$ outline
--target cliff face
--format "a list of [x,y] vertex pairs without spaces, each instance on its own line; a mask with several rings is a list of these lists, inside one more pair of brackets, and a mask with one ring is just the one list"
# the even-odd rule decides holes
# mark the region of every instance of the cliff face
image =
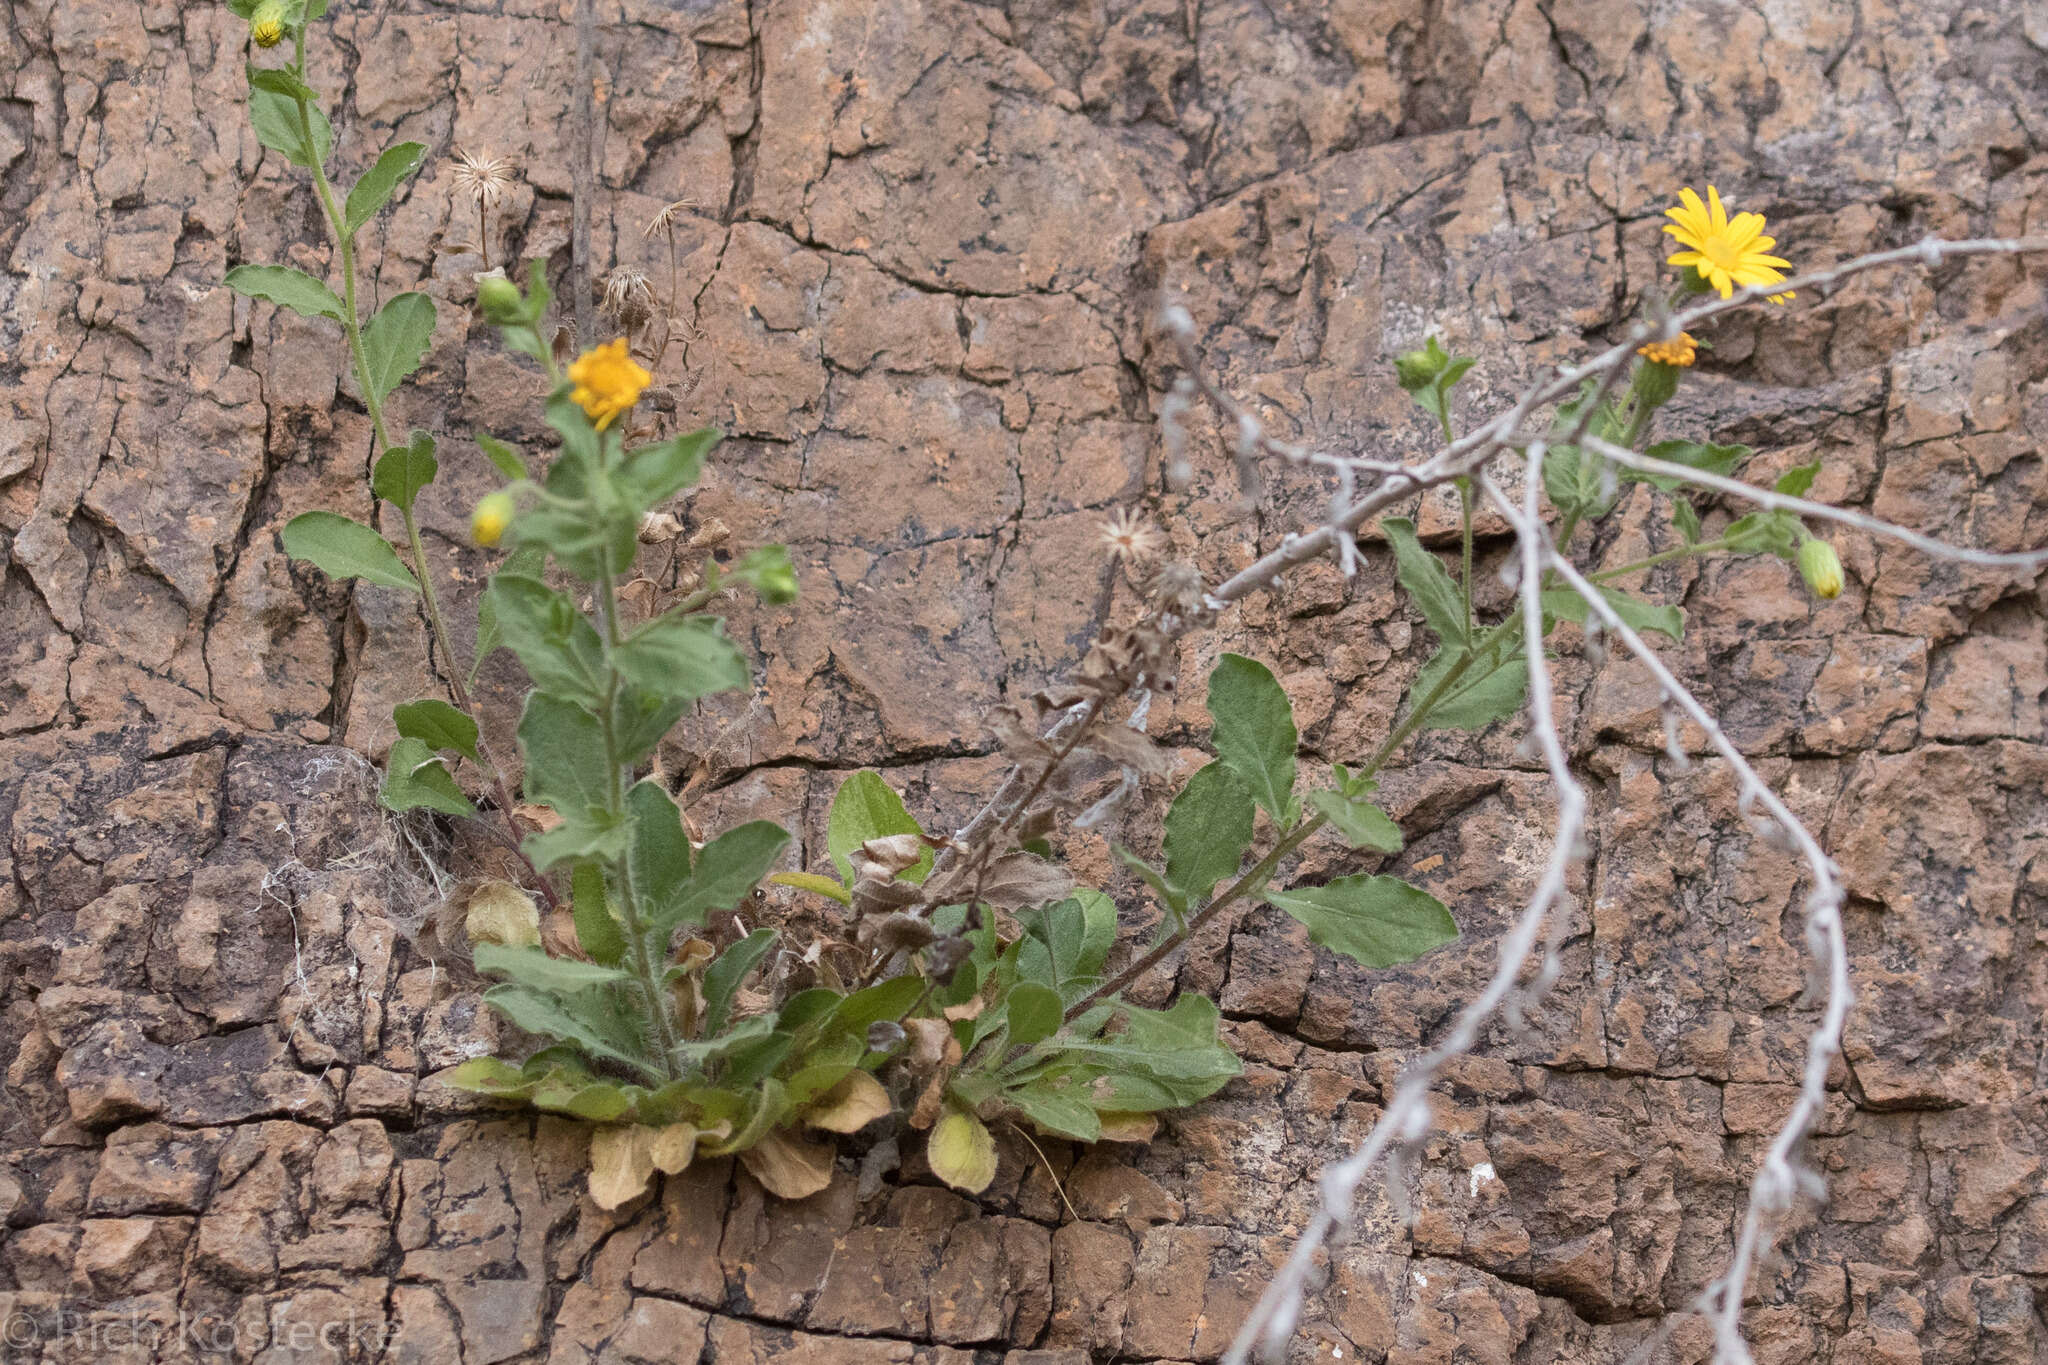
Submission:
[[[1254,910],[1190,951],[1177,983],[1221,998],[1247,1075],[1141,1150],[1004,1142],[1004,1177],[977,1203],[903,1175],[863,1199],[850,1163],[826,1194],[788,1205],[715,1163],[612,1215],[583,1200],[580,1130],[486,1113],[427,1078],[490,1041],[471,978],[437,946],[432,874],[373,802],[391,704],[434,691],[409,607],[288,566],[277,530],[312,507],[369,517],[366,420],[346,392],[336,330],[233,297],[218,280],[244,259],[330,267],[307,188],[253,140],[240,107],[247,28],[217,5],[22,2],[0,55],[0,808],[9,874],[0,889],[0,1360],[879,1362],[1030,1365],[1214,1359],[1314,1201],[1313,1172],[1365,1130],[1403,1062],[1481,982],[1546,846],[1550,794],[1509,728],[1428,739],[1386,788],[1413,841],[1394,867],[1452,905],[1465,940],[1406,969],[1371,974],[1313,949],[1293,922]],[[600,6],[599,262],[641,268],[690,324],[659,369],[679,420],[733,433],[682,516],[685,541],[787,539],[805,584],[799,606],[736,616],[763,665],[758,699],[686,725],[663,761],[709,782],[700,820],[771,815],[817,842],[837,769],[880,765],[936,828],[965,817],[1000,777],[986,713],[1070,665],[1115,597],[1094,540],[1103,509],[1149,499],[1183,553],[1213,575],[1314,520],[1326,493],[1283,477],[1250,514],[1221,445],[1200,435],[1192,491],[1162,496],[1154,415],[1166,370],[1149,325],[1162,286],[1189,306],[1224,382],[1303,441],[1413,455],[1432,443],[1385,362],[1434,328],[1484,359],[1460,399],[1483,411],[1668,288],[1655,215],[1688,182],[1770,213],[1784,254],[1811,265],[1933,234],[2016,235],[2048,225],[2048,24],[2028,6],[1232,0],[633,1]],[[1850,588],[1817,607],[1780,560],[1724,560],[1647,580],[1691,625],[1670,656],[1843,863],[1857,1005],[1814,1156],[1833,1202],[1792,1215],[1748,1318],[1763,1365],[2035,1365],[2046,1359],[2048,1077],[2048,639],[2039,585],[1839,536]],[[1564,655],[1561,719],[1596,801],[1559,987],[1522,1034],[1497,1030],[1441,1096],[1411,1232],[1376,1195],[1303,1330],[1301,1360],[1616,1362],[1721,1267],[1750,1172],[1787,1107],[1810,1025],[1794,862],[1751,835],[1722,764],[1673,765],[1647,676]],[[1998,261],[1864,277],[1827,300],[1727,321],[1665,422],[1676,432],[1756,445],[1762,470],[1825,461],[1815,494],[1986,549],[2048,544],[2048,367],[2041,270]],[[513,157],[523,178],[488,224],[492,260],[566,254],[574,32],[554,6],[343,6],[314,41],[350,177],[398,137],[431,145],[430,167],[368,236],[376,292],[435,296],[437,340],[394,420],[443,434],[443,474],[422,509],[465,620],[482,565],[461,534],[471,501],[496,480],[466,434],[534,435],[535,380],[471,315],[478,230],[454,190],[451,148]],[[1426,651],[1377,552],[1354,581],[1319,565],[1191,645],[1189,679],[1223,646],[1260,655],[1288,682],[1313,755],[1353,760],[1380,740]],[[1660,515],[1637,489],[1589,555],[1633,559]],[[506,722],[518,677],[500,655],[485,688]],[[674,248],[646,222],[678,198]],[[1196,686],[1155,729],[1200,716]],[[479,854],[427,848],[460,876]],[[1309,871],[1355,868],[1317,845]],[[1673,1357],[1706,1358],[1695,1323]]]

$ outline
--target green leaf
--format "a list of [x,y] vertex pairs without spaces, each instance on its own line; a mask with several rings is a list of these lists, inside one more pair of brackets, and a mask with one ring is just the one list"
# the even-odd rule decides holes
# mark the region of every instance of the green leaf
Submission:
[[1078,888],[1069,898],[1044,909],[1032,921],[1048,945],[1057,983],[1063,987],[1074,980],[1092,981],[1100,976],[1117,937],[1118,916],[1116,903],[1104,893],[1088,888]]
[[1060,993],[1043,985],[1026,983],[1014,987],[1006,998],[1007,1016],[1011,1046],[1030,1046],[1056,1034],[1061,1024],[1064,1006]]
[[776,872],[767,879],[773,884],[784,885],[822,895],[843,905],[851,906],[852,898],[850,891],[835,878],[807,872]]
[[671,893],[652,902],[647,918],[655,932],[664,935],[680,924],[701,924],[711,911],[736,908],[749,895],[779,857],[790,839],[787,831],[769,821],[753,821],[741,825],[709,842],[697,854],[695,867],[688,881]]
[[1461,643],[1467,638],[1462,590],[1438,559],[1421,545],[1412,522],[1404,518],[1383,518],[1380,524],[1395,552],[1398,580],[1414,599],[1429,625],[1447,645]]
[[729,947],[706,969],[703,984],[705,1003],[704,1033],[714,1034],[724,1029],[728,1021],[733,1001],[745,979],[771,949],[778,934],[774,929],[757,929],[743,939]]
[[331,512],[319,511],[300,514],[287,524],[280,536],[288,556],[311,563],[334,579],[358,578],[377,585],[419,591],[418,583],[383,537],[370,527]]
[[344,218],[347,232],[352,235],[370,220],[387,203],[398,186],[418,168],[426,154],[426,146],[415,142],[404,142],[386,149],[347,195]]
[[924,990],[924,980],[913,974],[906,974],[854,992],[846,997],[833,1015],[833,1029],[864,1038],[869,1026],[875,1022],[900,1020],[918,1001]]
[[1080,1087],[1072,1082],[1062,1086],[1044,1080],[1004,1092],[1003,1099],[1044,1132],[1079,1142],[1094,1142],[1100,1138],[1101,1128],[1096,1112],[1080,1095]]
[[785,546],[778,544],[758,546],[726,571],[729,578],[751,585],[764,602],[774,605],[782,605],[795,601],[798,594],[798,583]]
[[516,1026],[528,1032],[572,1044],[591,1056],[619,1062],[657,1081],[666,1078],[631,1040],[620,1036],[607,1021],[592,1016],[561,998],[518,984],[502,984],[485,991],[483,999]]
[[536,947],[513,947],[481,941],[473,947],[475,965],[480,972],[499,975],[539,991],[560,995],[601,987],[625,984],[632,979],[628,974],[614,967],[553,957]]
[[633,633],[614,651],[613,659],[618,671],[646,692],[670,700],[692,701],[722,691],[748,688],[752,681],[746,658],[723,633],[723,622],[716,618],[675,611],[654,620]]
[[722,439],[723,433],[715,428],[704,428],[628,453],[619,477],[624,495],[642,512],[649,510],[699,479],[706,454]]
[[1384,968],[1407,962],[1458,938],[1457,925],[1444,904],[1420,889],[1391,876],[1351,876],[1317,887],[1301,888],[1287,892],[1266,891],[1265,899],[1305,925],[1314,941],[1372,968]]
[[269,265],[242,265],[229,270],[223,282],[232,289],[249,297],[260,298],[290,309],[305,317],[324,317],[339,322],[345,319],[344,304],[325,284],[302,271],[289,267]]
[[568,597],[551,589],[537,579],[501,570],[486,589],[485,600],[491,607],[500,637],[519,657],[534,685],[542,692],[592,708],[602,707],[609,686],[603,643],[595,628]]
[[400,705],[394,709],[393,717],[398,733],[403,736],[420,740],[433,750],[452,750],[469,759],[480,762],[477,744],[479,733],[477,724],[471,717],[444,700],[423,699]]
[[477,432],[474,437],[475,443],[497,469],[509,479],[523,479],[529,477],[524,459],[514,447],[483,432]]
[[1207,705],[1213,721],[1212,740],[1219,759],[1243,782],[1259,805],[1281,826],[1291,826],[1299,810],[1292,794],[1295,779],[1297,734],[1288,697],[1270,670],[1248,657],[1225,653],[1210,673]]
[[[487,592],[479,602],[475,652],[469,674],[470,680],[474,682],[486,658],[502,644],[502,631],[497,616],[496,605]],[[499,570],[500,574],[537,579],[545,566],[545,551],[537,547],[529,546],[514,550],[506,559]]]
[[1732,551],[1740,553],[1771,553],[1788,560],[1795,557],[1803,532],[1799,519],[1791,513],[1780,511],[1762,511],[1749,514],[1730,524],[1722,536]]
[[307,105],[306,116],[312,131],[312,145],[308,147],[298,103],[288,96],[258,87],[251,90],[249,101],[251,122],[261,145],[284,155],[292,164],[309,169],[326,162],[332,147],[333,136],[330,122],[317,104]]
[[601,810],[609,805],[614,775],[606,757],[605,737],[600,723],[582,707],[543,692],[533,692],[526,699],[517,735],[525,763],[524,784],[528,798],[546,803],[566,817],[574,813]]
[[1821,461],[1814,462],[1788,470],[1775,481],[1774,491],[1790,496],[1802,497],[1808,492],[1821,468]]
[[[1612,588],[1601,587],[1600,591],[1604,599],[1630,628],[1638,632],[1657,631],[1674,640],[1682,639],[1684,614],[1679,607],[1651,603]],[[1589,613],[1585,600],[1573,589],[1556,589],[1541,593],[1542,609],[1555,616],[1584,625]]]
[[581,858],[613,859],[623,854],[629,842],[628,826],[599,811],[575,810],[562,813],[562,823],[549,831],[528,836],[521,844],[522,852],[543,872],[563,861]]
[[[1527,694],[1527,667],[1518,647],[1502,646],[1496,652],[1492,664],[1483,657],[1473,664],[1445,696],[1430,710],[1425,729],[1477,730],[1518,712]],[[1408,692],[1407,705],[1410,710],[1434,690],[1459,657],[1447,649],[1432,657]]]
[[653,911],[683,895],[693,872],[690,840],[682,824],[679,808],[661,783],[651,778],[636,783],[627,793],[627,812],[632,831],[630,862],[635,889],[643,905]]
[[[868,840],[902,834],[923,834],[921,827],[910,814],[899,796],[878,773],[862,770],[851,775],[838,787],[829,813],[827,835],[829,856],[842,881],[850,886],[854,879],[850,858]],[[921,884],[932,866],[933,856],[928,849],[917,863],[900,875],[903,880]]]
[[932,1128],[927,1143],[927,1161],[933,1173],[948,1184],[969,1194],[979,1194],[992,1183],[997,1169],[997,1155],[993,1135],[976,1116],[962,1109],[950,1107]]
[[1157,894],[1173,913],[1174,921],[1162,922],[1161,933],[1169,932],[1178,920],[1184,919],[1189,907],[1186,894],[1167,879],[1166,875],[1132,850],[1119,844],[1112,847],[1115,856]]
[[595,861],[584,861],[577,864],[572,875],[572,917],[579,948],[594,961],[609,966],[619,962],[628,946],[622,929],[612,910],[603,867]]
[[1696,510],[1688,498],[1681,496],[1673,499],[1672,522],[1687,545],[1697,545],[1701,537],[1701,524]]
[[[1737,444],[1729,445],[1673,440],[1653,444],[1645,453],[1652,458],[1721,476],[1729,476],[1755,453],[1749,446]],[[1623,477],[1648,483],[1668,493],[1686,486],[1687,481],[1676,476],[1625,471]]]
[[1227,764],[1218,759],[1197,771],[1173,802],[1164,820],[1165,880],[1183,894],[1190,907],[1206,901],[1218,882],[1235,875],[1254,836],[1254,804],[1250,793]]
[[652,752],[690,704],[687,699],[672,700],[648,694],[629,683],[621,685],[612,710],[614,735],[620,762],[632,766]]
[[379,792],[379,801],[388,809],[398,813],[422,807],[453,816],[474,815],[475,810],[441,760],[419,739],[404,737],[393,743],[388,757],[386,776]]
[[436,444],[432,434],[414,429],[405,445],[389,449],[379,459],[372,475],[372,490],[375,495],[406,511],[410,511],[420,490],[433,482],[439,469],[435,456]]
[[410,291],[390,300],[375,316],[361,334],[366,372],[360,379],[379,402],[419,366],[432,339],[436,322],[436,310],[427,295]]
[[297,73],[285,67],[266,68],[251,66],[247,68],[247,78],[252,89],[278,94],[294,101],[317,102],[320,97]]
[[1319,790],[1310,794],[1310,803],[1351,846],[1383,854],[1398,854],[1404,845],[1404,838],[1398,825],[1382,810],[1369,802],[1352,799],[1339,791]]

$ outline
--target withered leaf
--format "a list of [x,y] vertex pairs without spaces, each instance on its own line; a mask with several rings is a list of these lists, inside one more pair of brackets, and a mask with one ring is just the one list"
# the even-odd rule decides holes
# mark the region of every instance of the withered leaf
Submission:
[[593,1201],[603,1210],[614,1210],[644,1192],[650,1184],[655,1167],[652,1155],[653,1129],[640,1125],[615,1125],[594,1129],[590,1139],[588,1188]]
[[1122,724],[1109,724],[1092,728],[1084,742],[1086,747],[1122,765],[1148,776],[1162,776],[1171,769],[1171,760],[1166,751],[1141,732]]
[[895,913],[882,918],[863,921],[856,934],[862,944],[888,954],[921,948],[935,941],[936,932],[927,920],[907,914]]
[[741,1162],[760,1184],[771,1193],[785,1199],[801,1199],[820,1192],[830,1184],[833,1172],[834,1149],[830,1146],[804,1141],[780,1132],[771,1132],[752,1147],[740,1153]]
[[893,1106],[887,1092],[871,1073],[857,1070],[850,1073],[809,1108],[804,1120],[810,1126],[842,1134],[850,1134],[891,1112]]
[[1017,909],[1047,904],[1063,899],[1075,886],[1074,878],[1064,868],[1029,853],[1015,851],[1004,855],[991,864],[981,884],[981,900],[1004,909]]
[[891,880],[880,880],[870,877],[861,877],[852,888],[852,908],[860,915],[886,914],[921,902],[925,893],[915,884]]
[[888,881],[920,861],[926,848],[926,841],[916,833],[902,833],[867,840],[861,845],[858,856],[851,860],[856,877]]

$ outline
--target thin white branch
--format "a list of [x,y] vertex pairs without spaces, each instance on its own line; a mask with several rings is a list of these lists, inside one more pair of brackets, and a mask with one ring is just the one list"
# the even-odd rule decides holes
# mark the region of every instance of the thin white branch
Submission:
[[1840,523],[1882,538],[1894,540],[1938,557],[1987,567],[2032,569],[2048,565],[2048,549],[2009,553],[1990,552],[1954,545],[1863,513],[1761,488],[1738,480],[1645,455],[1590,434],[1582,439],[1584,446],[1616,464],[1645,473],[1675,477],[1699,487],[1722,492],[1770,509],[1794,512],[1800,516]]

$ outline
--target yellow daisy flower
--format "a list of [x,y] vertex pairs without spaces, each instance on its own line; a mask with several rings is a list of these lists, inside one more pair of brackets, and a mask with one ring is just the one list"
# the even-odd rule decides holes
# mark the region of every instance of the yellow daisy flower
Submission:
[[1673,340],[1651,342],[1639,348],[1638,354],[1654,363],[1677,367],[1690,367],[1696,361],[1697,343],[1690,333],[1682,332]]
[[631,359],[626,339],[620,338],[587,351],[568,367],[568,377],[574,386],[570,398],[591,418],[597,429],[603,430],[614,420],[633,406],[651,381],[652,375]]
[[[1706,205],[1690,187],[1680,191],[1681,207],[1665,210],[1673,222],[1662,228],[1688,249],[1669,256],[1666,263],[1680,267],[1692,266],[1724,299],[1730,297],[1735,286],[1769,285],[1783,281],[1790,262],[1767,253],[1776,239],[1762,235],[1766,222],[1761,214],[1742,212],[1730,220],[1714,187],[1710,185]],[[1795,295],[1788,293],[1771,296],[1771,302],[1781,303]]]
[[259,46],[268,49],[276,46],[285,35],[284,12],[282,4],[266,4],[257,9],[251,20],[252,36]]

